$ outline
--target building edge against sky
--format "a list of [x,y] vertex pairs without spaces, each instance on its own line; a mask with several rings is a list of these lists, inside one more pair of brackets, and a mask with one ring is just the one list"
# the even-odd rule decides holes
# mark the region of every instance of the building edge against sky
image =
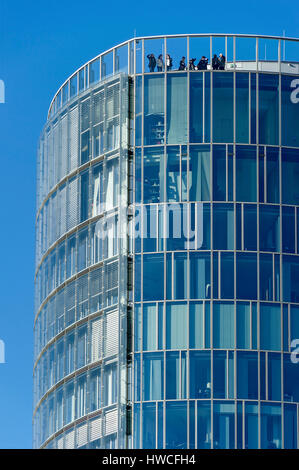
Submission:
[[[133,39],[107,51],[80,68],[60,88],[53,99],[39,143],[37,177],[34,386],[34,448],[298,448],[299,370],[291,355],[291,342],[299,337],[299,188],[299,39],[237,35],[180,35]],[[210,62],[205,70],[189,69],[189,60],[196,57],[196,65],[204,54]],[[212,57],[223,53],[226,58],[224,70],[212,70]],[[155,67],[149,68],[149,54],[155,54]],[[164,65],[168,53],[173,65]],[[187,68],[179,67],[184,56]]]

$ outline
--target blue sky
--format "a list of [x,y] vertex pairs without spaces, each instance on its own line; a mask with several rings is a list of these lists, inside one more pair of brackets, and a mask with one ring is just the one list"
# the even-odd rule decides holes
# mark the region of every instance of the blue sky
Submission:
[[1,221],[0,239],[1,244],[0,297],[0,339],[4,340],[6,349],[6,364],[0,364],[0,448],[31,448],[33,333],[33,314],[35,167],[37,141],[45,120],[50,101],[57,88],[74,70],[97,54],[133,36],[136,29],[136,36],[160,34],[225,32],[280,35],[286,30],[286,35],[293,38],[299,35],[299,17],[295,5],[281,0],[251,0],[245,4],[237,0],[202,2],[191,0],[187,2],[177,1],[153,0],[147,3],[134,0],[127,2],[117,0],[113,2],[79,1],[17,1],[0,0],[0,79],[4,80],[6,88],[6,104],[0,104],[0,142],[1,170],[0,199]]

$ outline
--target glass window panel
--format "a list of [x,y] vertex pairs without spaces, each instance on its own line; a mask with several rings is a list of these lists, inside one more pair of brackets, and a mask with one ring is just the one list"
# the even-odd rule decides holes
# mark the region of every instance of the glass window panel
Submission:
[[146,149],[144,157],[144,203],[159,202],[164,201],[164,161],[165,163],[164,154],[164,149],[159,147],[154,149]]
[[115,73],[120,72],[124,73],[128,73],[128,44],[125,45],[116,49],[115,50]]
[[164,106],[164,75],[157,75],[155,76],[145,76],[144,79],[144,145],[151,145],[164,144],[164,113],[165,115]]
[[239,201],[256,202],[257,196],[257,173],[256,148],[252,147],[240,146],[236,146],[236,200]]
[[172,74],[167,77],[167,144],[178,144],[187,142],[187,75],[179,73],[181,74]]
[[196,147],[192,146],[190,148],[189,171],[189,201],[206,201],[210,200],[210,162],[211,158],[210,151],[210,146],[200,146]]
[[226,146],[220,145],[213,145],[213,199],[216,201],[226,201]]
[[261,349],[277,350],[281,350],[281,310],[280,305],[270,304],[265,304],[261,303],[260,310],[260,345]]
[[143,224],[143,252],[151,252],[156,251],[157,231],[157,205],[150,205],[148,206],[142,206]]
[[157,327],[157,323],[156,304],[144,304],[143,307],[143,350],[152,350],[156,349],[156,337],[157,333],[156,331]]
[[284,406],[284,449],[297,449],[297,410],[296,405],[286,404]]
[[227,398],[227,355],[226,351],[214,351],[213,354],[213,394],[214,398]]
[[[226,53],[226,38],[217,36],[218,37],[212,37],[212,56],[217,55],[220,62],[219,69],[220,70],[224,70],[224,66],[222,62],[220,61],[221,57],[220,55],[221,53],[224,57]],[[226,59],[225,56],[224,59]]]
[[291,342],[295,339],[299,339],[299,307],[297,306],[291,305],[290,314],[290,338]]
[[189,347],[195,349],[204,349],[205,331],[205,327],[204,308],[203,303],[190,302],[189,307],[190,316],[189,317]]
[[142,449],[156,449],[156,431],[155,433],[156,425],[155,427],[156,421],[156,403],[143,403],[142,410]]
[[215,402],[213,408],[213,426],[214,440],[213,449],[233,449],[235,446],[235,404],[227,402],[221,403]]
[[259,445],[258,443],[259,441],[258,417],[258,405],[254,403],[245,403],[245,449],[258,449]]
[[234,304],[231,302],[227,303],[217,302],[213,302],[213,348],[234,348],[235,340],[235,319]]
[[180,181],[180,151],[179,147],[167,147],[166,162],[166,197],[167,201],[180,201],[181,186]]
[[211,404],[208,402],[200,400],[201,401],[197,401],[197,449],[211,449]]
[[236,258],[236,286],[237,290],[236,297],[240,299],[257,299],[257,259],[256,254],[242,253],[237,253]]
[[295,147],[299,147],[299,132],[297,124],[299,117],[299,108],[298,104],[299,84],[298,79],[292,76],[282,75],[281,78],[281,135],[282,145]]
[[283,301],[288,302],[299,302],[299,262],[296,257],[284,255],[283,258]]
[[281,161],[282,169],[282,204],[299,204],[299,187],[298,183],[299,173],[299,150],[293,149],[286,149],[282,148],[282,157]]
[[[177,38],[167,38],[167,54],[169,54],[172,59],[172,70],[183,70],[184,64],[184,62],[186,67],[187,61],[187,38],[185,37],[179,37]],[[185,60],[182,59],[185,58]]]
[[258,354],[255,352],[237,352],[237,397],[245,399],[258,399]]
[[106,54],[101,57],[101,79],[103,79],[113,74],[113,52],[109,52],[111,53]]
[[145,353],[143,356],[143,400],[159,400],[163,399],[164,375],[164,359],[163,353]]
[[183,449],[187,447],[187,402],[166,402],[166,434],[165,449]]
[[237,73],[236,76],[236,141],[239,143],[249,143],[249,73]]
[[281,355],[278,353],[269,353],[268,356],[268,400],[281,401]]
[[250,205],[244,204],[243,208],[244,212],[244,250],[250,250],[257,251],[257,209],[256,205]]
[[180,357],[179,352],[167,352],[166,355],[166,399],[180,399]]
[[295,208],[291,207],[282,206],[282,251],[286,252],[295,253]]
[[279,94],[278,90],[279,84],[279,79],[278,75],[263,74],[259,74],[259,143],[264,144],[277,145],[279,137],[278,127],[279,109]]
[[274,300],[273,291],[273,258],[271,254],[262,254],[261,252],[260,257],[260,300]]
[[250,102],[251,110],[250,109],[251,121],[250,126],[251,131],[250,140],[252,144],[256,143],[257,135],[257,90],[256,92],[257,85],[256,74],[252,73],[251,73],[250,77],[250,81],[251,103]]
[[190,299],[205,298],[210,298],[211,294],[210,265],[210,253],[194,253],[190,252]]
[[76,73],[70,80],[70,98],[71,98],[77,95],[78,89],[78,76]]
[[251,321],[250,308],[250,304],[243,302],[237,302],[237,311],[236,315],[237,329],[237,349],[250,349],[250,325]]
[[233,73],[227,72],[226,73],[220,72],[213,75],[213,142],[233,142]]
[[190,385],[190,398],[210,398],[211,392],[211,363],[210,352],[198,351],[190,351],[189,355]]
[[203,85],[204,82],[203,73],[199,73],[197,74],[190,74],[190,118],[189,116],[190,122],[189,126],[190,128],[190,142],[192,143],[203,142],[203,134],[204,130],[203,115],[204,90]]
[[89,412],[95,411],[101,407],[101,369],[99,368],[94,370],[90,373],[89,391],[90,395],[89,396]]
[[187,304],[179,303],[166,303],[166,349],[178,349],[187,348],[188,335],[187,322],[187,317],[188,309]]
[[291,354],[283,354],[283,377],[284,393],[283,400],[289,402],[299,402],[299,383],[298,364],[291,361]]
[[210,48],[210,36],[206,36],[208,37],[190,37],[189,40],[189,59],[194,58],[196,62],[196,63],[200,60],[203,55],[209,59],[210,59],[211,55]]
[[160,38],[158,39],[154,39],[144,40],[144,61],[145,63],[144,72],[149,72],[164,71],[165,61],[165,53],[164,38]]
[[143,69],[143,58],[142,54],[143,48],[143,40],[136,40],[135,43],[135,52],[136,64],[136,68],[135,73],[142,73]]
[[213,204],[213,248],[217,250],[234,250],[234,206],[231,204]]
[[[144,255],[143,260],[143,300],[160,300],[164,298],[164,256],[159,254],[160,255]],[[136,292],[136,286],[135,289]]]
[[100,59],[96,59],[96,60],[90,63],[89,66],[89,85],[90,85],[99,81],[100,79]]
[[279,189],[280,185],[279,174],[279,149],[277,148],[266,147],[266,155],[267,169],[266,173],[267,187],[267,202],[275,203],[279,203]]
[[256,38],[244,37],[237,37],[236,40],[236,61],[256,62]]
[[221,253],[221,298],[226,299],[234,298],[234,255],[231,253]]
[[259,232],[260,251],[280,251],[280,217],[279,206],[261,205],[259,207]]
[[272,405],[265,403],[261,405],[261,449],[274,449],[281,448],[281,405]]

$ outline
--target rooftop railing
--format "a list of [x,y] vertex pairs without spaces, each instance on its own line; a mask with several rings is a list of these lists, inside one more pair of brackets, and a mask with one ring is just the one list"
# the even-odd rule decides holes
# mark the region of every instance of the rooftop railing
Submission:
[[[133,38],[102,53],[81,67],[64,82],[55,95],[49,107],[48,118],[53,117],[59,109],[82,92],[97,83],[120,72],[131,74],[181,71],[190,70],[198,71],[198,63],[203,55],[207,60],[207,70],[213,69],[213,57],[222,54],[225,58],[224,70],[236,70],[299,74],[299,38],[229,34],[191,34],[189,35],[174,35]],[[149,58],[150,54],[154,54],[155,62],[154,70]],[[194,68],[190,66],[190,60],[194,59]],[[167,57],[172,60],[167,62]],[[181,61],[184,57],[183,66]],[[162,58],[162,63],[158,60]]]

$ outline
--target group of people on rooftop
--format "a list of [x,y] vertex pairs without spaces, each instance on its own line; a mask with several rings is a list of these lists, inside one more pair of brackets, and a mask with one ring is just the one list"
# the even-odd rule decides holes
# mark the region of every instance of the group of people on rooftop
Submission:
[[[148,61],[148,67],[150,72],[154,72],[157,66],[157,72],[163,72],[165,64],[164,65],[163,56],[161,53],[156,59],[155,55],[152,53],[147,55]],[[207,70],[209,62],[207,57],[202,56],[197,65],[195,63],[197,58],[191,58],[189,61],[188,70]],[[218,57],[215,53],[212,59],[212,70],[225,70],[225,66],[226,58],[221,52]],[[168,53],[166,56],[166,71],[172,70],[173,64],[173,60]],[[186,57],[183,56],[180,61],[178,70],[187,70]]]

